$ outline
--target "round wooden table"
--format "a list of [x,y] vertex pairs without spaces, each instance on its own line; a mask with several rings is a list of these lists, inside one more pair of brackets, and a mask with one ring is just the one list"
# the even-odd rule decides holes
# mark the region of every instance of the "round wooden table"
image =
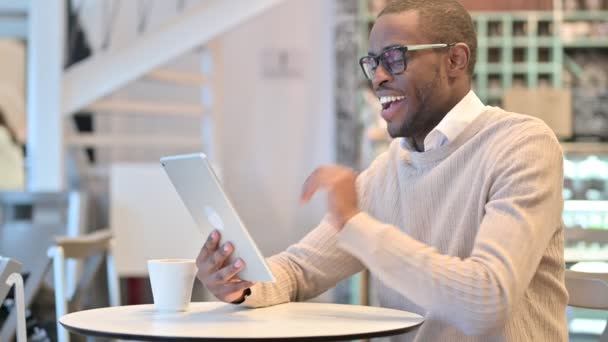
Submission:
[[422,324],[423,318],[416,314],[398,310],[366,306],[314,303],[288,303],[265,308],[251,309],[240,306],[216,302],[197,302],[191,304],[187,312],[165,313],[157,312],[153,305],[137,305],[102,308],[70,313],[60,318],[60,323],[71,332],[85,335],[120,339],[153,341],[157,340],[240,341],[250,340],[299,341],[327,341],[346,340],[387,336],[402,334]]

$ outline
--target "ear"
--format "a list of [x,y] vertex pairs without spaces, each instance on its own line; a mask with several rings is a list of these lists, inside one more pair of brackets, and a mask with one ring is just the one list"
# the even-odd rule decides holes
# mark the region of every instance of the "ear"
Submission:
[[471,53],[469,47],[464,43],[458,43],[449,48],[448,57],[448,73],[449,77],[456,77],[462,74],[467,74],[468,70],[468,66],[470,58]]

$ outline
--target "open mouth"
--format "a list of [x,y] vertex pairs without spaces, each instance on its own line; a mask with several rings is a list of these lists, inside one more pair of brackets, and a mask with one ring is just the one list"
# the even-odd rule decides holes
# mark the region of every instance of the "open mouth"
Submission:
[[400,111],[404,110],[401,105],[405,100],[405,96],[380,96],[380,102],[382,106],[382,110],[381,115],[387,122],[393,121]]
[[383,110],[387,110],[388,109],[393,105],[401,101],[406,98],[403,96],[384,96],[380,97],[380,101]]

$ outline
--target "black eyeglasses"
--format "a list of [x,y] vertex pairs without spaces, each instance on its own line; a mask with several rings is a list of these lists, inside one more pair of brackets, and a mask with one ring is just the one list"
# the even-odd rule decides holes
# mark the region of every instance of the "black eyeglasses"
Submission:
[[368,80],[372,80],[378,66],[381,63],[386,70],[393,75],[396,75],[404,72],[407,68],[406,52],[429,49],[446,48],[456,45],[452,43],[449,44],[430,44],[403,46],[392,46],[385,49],[377,56],[370,55],[360,58],[359,63],[363,72]]

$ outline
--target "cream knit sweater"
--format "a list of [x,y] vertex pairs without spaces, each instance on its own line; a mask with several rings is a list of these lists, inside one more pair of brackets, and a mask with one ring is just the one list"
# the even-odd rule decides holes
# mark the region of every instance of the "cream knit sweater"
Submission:
[[568,297],[564,283],[562,206],[562,152],[554,134],[542,121],[526,116],[506,112],[496,107],[488,107],[454,141],[435,150],[421,153],[405,150],[398,139],[358,177],[358,195],[362,212],[351,219],[340,233],[324,220],[301,241],[268,260],[277,282],[255,284],[244,305],[258,307],[311,298],[334,286],[337,282],[367,267],[371,272],[381,306],[401,309],[424,315],[425,321],[419,329],[394,339],[406,341],[567,341],[567,330],[565,312]]

